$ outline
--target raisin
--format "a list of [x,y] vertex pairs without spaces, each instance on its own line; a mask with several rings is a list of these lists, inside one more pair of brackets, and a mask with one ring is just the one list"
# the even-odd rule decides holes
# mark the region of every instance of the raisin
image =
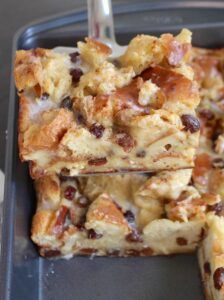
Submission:
[[83,231],[87,228],[85,228],[86,216],[85,215],[81,216],[81,217],[79,221],[76,225],[76,226],[79,231]]
[[93,124],[92,124],[89,130],[91,134],[93,134],[97,139],[98,137],[98,139],[102,137],[105,129],[103,125],[95,123]]
[[65,98],[64,98],[61,103],[60,106],[60,108],[65,108],[69,110],[72,110],[73,102],[72,104],[72,100],[69,96]]
[[129,242],[142,242],[142,239],[140,235],[137,231],[138,230],[133,229],[135,230],[131,230],[133,231],[127,235],[126,236],[126,240]]
[[146,156],[146,151],[145,150],[141,150],[136,153],[136,157],[143,158]]
[[221,201],[213,205],[209,205],[208,207],[208,211],[214,211],[216,215],[221,215],[221,214],[223,211],[223,204]]
[[215,158],[214,160],[213,158],[212,165],[214,168],[223,169],[224,167],[224,160],[221,158]]
[[45,93],[42,94],[40,98],[40,99],[44,101],[48,99],[49,98],[49,94],[45,92]]
[[89,205],[89,201],[88,198],[84,197],[85,196],[81,196],[77,199],[77,203],[80,207],[84,207],[83,208],[88,206]]
[[73,187],[73,186],[70,186],[66,187],[66,188],[64,192],[64,197],[68,200],[72,201],[74,198],[76,192],[76,188]]
[[83,223],[78,223],[77,222],[76,227],[79,231],[84,231],[85,229],[85,227]]
[[76,119],[77,117],[77,123],[83,125],[87,124],[86,123],[85,119],[82,114],[78,113]]
[[82,70],[78,68],[74,68],[76,69],[72,69],[70,70],[70,74],[72,77],[72,82],[73,84],[77,84],[79,82],[80,78],[83,74]]
[[60,251],[55,249],[56,250],[45,250],[43,254],[44,257],[48,257],[48,258],[52,257],[56,257],[61,255],[61,252]]
[[129,223],[133,223],[135,221],[135,217],[133,213],[129,210],[125,212],[124,215],[124,216]]
[[125,152],[130,152],[134,146],[135,145],[135,141],[134,140],[131,136],[131,135],[125,132],[120,132],[116,134],[116,143],[123,148]]
[[74,63],[76,63],[78,58],[80,55],[80,53],[76,51],[76,52],[71,53],[69,54],[71,62]]
[[200,233],[199,238],[202,239],[205,237],[206,233],[205,234],[205,230],[202,226]]
[[172,147],[171,144],[167,144],[164,146],[167,151]]
[[214,119],[214,114],[211,110],[205,109],[204,109],[200,111],[199,114],[200,117],[206,119],[206,120],[210,120]]
[[204,272],[210,275],[211,274],[211,270],[210,263],[209,262],[205,262],[204,265]]
[[222,287],[224,283],[224,267],[221,267],[217,268],[213,275],[213,279],[215,288],[218,290],[220,290]]
[[107,161],[106,157],[101,157],[103,158],[98,158],[89,160],[88,163],[90,165],[100,166],[106,164],[107,162]]
[[179,237],[176,239],[177,244],[181,246],[187,245],[187,240],[185,238]]
[[91,239],[99,239],[104,235],[95,232],[93,229],[89,229],[91,230],[88,230],[88,238]]
[[200,130],[200,123],[198,119],[192,115],[186,114],[182,115],[181,118],[182,122],[185,127],[184,130],[188,131],[188,130],[192,133],[194,133]]

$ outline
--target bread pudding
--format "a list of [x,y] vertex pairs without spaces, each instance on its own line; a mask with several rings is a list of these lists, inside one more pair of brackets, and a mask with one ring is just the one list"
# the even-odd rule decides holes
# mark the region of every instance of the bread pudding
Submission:
[[191,176],[191,170],[178,170],[176,171],[164,171],[157,175],[150,176],[146,175],[129,174],[112,176],[94,176],[83,178],[66,178],[55,175],[41,178],[36,181],[36,187],[38,202],[37,211],[33,219],[32,234],[32,239],[40,248],[41,256],[71,256],[75,254],[87,254],[121,256],[137,255],[141,256],[187,252],[195,250],[205,230],[206,213],[211,205],[220,205],[221,198],[207,194],[201,196],[192,186],[188,186]]
[[78,42],[78,51],[68,54],[46,49],[22,50],[17,51],[16,55],[14,72],[19,98],[19,148],[21,161],[29,161],[31,177],[38,178],[47,175],[62,174],[69,176],[76,176],[80,174],[141,171],[153,171],[174,170],[193,167],[195,151],[198,145],[200,125],[195,113],[199,100],[198,86],[194,79],[194,73],[190,65],[191,41],[191,33],[185,29],[176,36],[169,34],[163,34],[158,38],[146,35],[139,35],[132,39],[123,55],[115,60],[110,60],[111,50],[108,46],[89,38],[82,42]]
[[[110,60],[111,48],[89,37],[83,42],[79,42],[77,52],[59,54],[56,50],[39,49],[17,52],[15,64],[15,79],[20,100],[19,127],[19,147],[21,160],[29,162],[31,175],[35,180],[37,200],[37,209],[32,222],[32,239],[38,246],[42,257],[62,257],[69,258],[76,255],[117,256],[149,256],[191,252],[198,249],[199,265],[207,299],[224,299],[224,139],[224,49],[210,50],[191,47],[191,33],[186,29],[176,36],[165,34],[157,38],[146,35],[140,35],[131,40],[124,54],[116,60]],[[98,172],[97,176],[78,176]],[[115,172],[130,172],[120,176]],[[101,172],[115,175],[101,175]]]

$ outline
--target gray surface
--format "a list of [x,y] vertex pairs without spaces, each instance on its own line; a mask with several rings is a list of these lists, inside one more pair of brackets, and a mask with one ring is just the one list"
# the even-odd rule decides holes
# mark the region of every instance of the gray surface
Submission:
[[[69,300],[202,300],[203,296],[201,292],[201,287],[198,278],[198,269],[191,267],[197,264],[196,257],[184,255],[186,256],[144,258],[129,258],[125,259],[103,258],[95,258],[91,260],[84,257],[76,258],[71,261],[43,262],[39,265],[40,267],[41,285],[39,290],[41,293],[40,300],[60,300],[64,299]],[[26,299],[27,292],[26,285],[23,284],[24,280],[31,281],[32,279],[22,278],[20,275],[21,288],[16,294],[13,299],[20,300]],[[32,297],[26,300],[33,300]],[[74,269],[79,270],[74,273]],[[64,276],[60,276],[63,272]]]

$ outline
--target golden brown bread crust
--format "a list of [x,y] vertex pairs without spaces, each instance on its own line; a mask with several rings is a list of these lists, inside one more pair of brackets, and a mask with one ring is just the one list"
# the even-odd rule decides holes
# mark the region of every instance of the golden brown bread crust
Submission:
[[130,231],[128,228],[128,224],[121,211],[116,205],[116,204],[111,201],[110,197],[106,194],[102,194],[100,198],[91,205],[89,209],[86,217],[88,222],[93,220],[97,222],[104,221],[110,222],[112,224],[116,225],[120,227],[126,227],[126,228],[128,232]]
[[[195,150],[198,144],[199,130],[199,124],[195,117],[195,109],[199,103],[198,91],[193,80],[192,71],[187,63],[190,46],[190,34],[186,29],[176,37],[169,35],[163,35],[159,38],[141,35],[137,37],[137,41],[143,44],[149,53],[136,49],[136,40],[131,41],[126,53],[120,58],[121,67],[117,67],[107,60],[112,51],[109,47],[92,39],[87,38],[85,43],[78,42],[80,55],[76,53],[70,55],[56,52],[52,50],[40,49],[17,52],[15,62],[15,80],[20,98],[19,129],[19,140],[20,156],[23,161],[30,161],[31,175],[35,178],[49,174],[60,173],[65,170],[72,176],[80,173],[97,172],[113,172],[125,170],[158,170],[188,168],[193,166]],[[132,59],[132,52],[138,51],[136,61]]]
[[32,226],[32,235],[41,235],[48,234],[52,225],[52,222],[55,216],[54,212],[47,210],[40,210],[42,211],[37,211],[33,219]]
[[40,208],[49,208],[54,209],[58,208],[58,207],[60,203],[60,181],[58,177],[59,176],[53,175],[52,176],[48,176],[42,177],[35,181],[35,187],[37,192],[38,206]]
[[25,132],[28,128],[30,123],[29,114],[29,101],[26,97],[22,96],[21,96],[19,100],[19,115],[18,119],[19,131],[21,134]]
[[138,74],[151,65],[156,65],[160,63],[175,67],[180,66],[182,62],[186,60],[188,56],[191,45],[191,33],[187,29],[183,29],[180,34],[175,37],[170,34],[164,34],[158,39],[152,36],[142,35],[138,35],[130,41],[127,50],[124,54],[120,59],[121,64],[125,66],[132,65],[136,73]]
[[190,108],[194,108],[200,103],[199,95],[197,92],[197,88],[194,83],[183,75],[175,72],[175,71],[163,67],[158,66],[149,68],[147,70],[143,71],[142,76],[145,81],[151,79],[153,83],[157,85],[161,89],[165,96],[167,101],[180,102],[190,107]]
[[78,42],[78,47],[80,50],[82,54],[83,59],[92,66],[95,67],[99,66],[99,65],[105,61],[112,52],[111,48],[104,44],[98,41],[91,38],[85,38],[85,43],[81,42]]
[[19,92],[33,92],[36,97],[41,97],[41,95],[47,94],[51,95],[56,102],[68,92],[71,85],[71,81],[72,79],[67,66],[69,62],[67,55],[62,55],[55,53],[51,50],[47,49],[38,48],[31,50],[26,51],[24,50],[20,50],[16,52],[15,62],[14,75],[16,86]]
[[20,92],[26,88],[34,88],[38,83],[40,87],[41,86],[42,78],[42,68],[40,60],[40,58],[48,55],[48,50],[38,48],[38,49],[33,50],[29,51],[21,50],[17,52],[15,60],[15,65],[14,76],[17,88]]
[[57,109],[45,112],[42,114],[41,125],[37,126],[33,125],[27,131],[24,135],[24,139],[23,143],[25,148],[27,152],[35,151],[43,149],[49,150],[56,147],[59,143],[61,139],[66,132],[70,128],[73,117],[72,113],[68,110],[61,108],[63,109]]

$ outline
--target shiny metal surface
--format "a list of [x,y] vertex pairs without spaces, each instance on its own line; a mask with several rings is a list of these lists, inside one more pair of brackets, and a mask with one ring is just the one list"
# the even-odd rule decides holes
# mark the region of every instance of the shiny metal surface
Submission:
[[119,56],[124,52],[126,47],[118,45],[116,41],[114,30],[114,26],[113,13],[112,9],[111,0],[87,0],[88,6],[88,35],[106,44],[112,48],[112,52],[111,59],[114,59]]
[[[112,49],[112,54],[110,58],[112,60],[120,56],[125,52],[126,46],[120,46],[116,41],[114,27],[114,21],[111,0],[87,0],[88,16],[88,36],[93,38],[106,44]],[[76,50],[75,48],[71,47],[63,47],[59,46],[54,49],[58,52],[63,52],[70,53]]]
[[115,43],[114,25],[113,18],[113,14],[112,9],[111,0],[87,0],[88,6],[88,34],[89,36],[99,40],[110,45]]

